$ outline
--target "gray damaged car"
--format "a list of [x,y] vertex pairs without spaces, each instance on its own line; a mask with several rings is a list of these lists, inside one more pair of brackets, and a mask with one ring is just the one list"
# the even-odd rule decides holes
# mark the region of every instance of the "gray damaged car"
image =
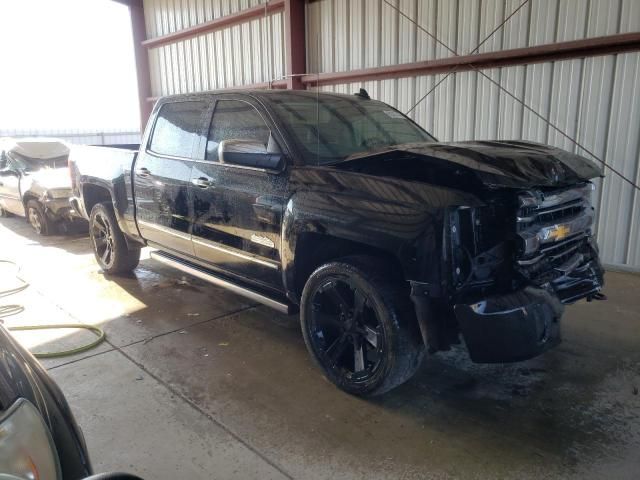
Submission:
[[15,215],[25,217],[39,235],[80,231],[87,228],[86,221],[80,217],[68,201],[71,195],[71,186],[67,163],[70,150],[68,145],[59,139],[29,138],[4,140],[0,145],[0,216]]

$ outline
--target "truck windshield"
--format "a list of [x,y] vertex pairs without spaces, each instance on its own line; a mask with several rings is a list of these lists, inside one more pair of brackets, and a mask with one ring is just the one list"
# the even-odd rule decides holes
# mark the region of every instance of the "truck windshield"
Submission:
[[67,167],[68,155],[64,155],[51,158],[34,158],[23,155],[16,152],[9,152],[8,156],[13,160],[20,170],[27,172],[34,172],[46,168],[60,168]]
[[313,93],[305,92],[294,95],[290,92],[281,94],[274,92],[267,97],[279,119],[291,134],[304,158],[304,163],[310,165],[335,163],[346,159],[351,156],[383,149],[395,145],[420,142],[434,142],[434,138],[412,121],[401,113],[384,103],[356,96],[344,96],[321,94],[317,96]]

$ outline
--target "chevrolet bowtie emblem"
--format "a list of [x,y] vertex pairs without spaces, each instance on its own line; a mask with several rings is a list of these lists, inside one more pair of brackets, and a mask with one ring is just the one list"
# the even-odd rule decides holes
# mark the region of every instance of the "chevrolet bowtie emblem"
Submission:
[[568,225],[564,224],[560,224],[549,228],[546,232],[545,236],[545,240],[552,240],[559,241],[565,238],[571,233],[571,229]]

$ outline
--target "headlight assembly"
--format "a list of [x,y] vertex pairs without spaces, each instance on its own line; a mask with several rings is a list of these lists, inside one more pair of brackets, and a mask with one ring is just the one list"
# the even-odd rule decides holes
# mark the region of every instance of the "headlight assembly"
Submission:
[[10,478],[14,477],[27,480],[38,480],[61,479],[61,473],[57,453],[49,431],[39,411],[27,399],[19,399],[8,408],[8,410],[0,414],[0,478]]

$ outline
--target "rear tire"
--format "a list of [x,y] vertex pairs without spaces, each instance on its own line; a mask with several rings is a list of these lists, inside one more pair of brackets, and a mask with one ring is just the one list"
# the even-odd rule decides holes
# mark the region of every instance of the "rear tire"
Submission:
[[128,273],[135,269],[139,262],[140,254],[140,248],[129,249],[124,236],[118,225],[112,206],[107,203],[98,203],[92,208],[90,216],[89,229],[90,237],[94,253],[96,260],[104,272],[108,274],[119,274]]
[[303,290],[301,306],[301,320],[304,339],[311,356],[330,381],[348,393],[365,396],[380,395],[409,380],[420,366],[424,353],[424,345],[415,328],[415,315],[408,293],[393,282],[373,257],[363,256],[350,256],[322,265],[311,274]]
[[30,200],[27,202],[26,209],[27,219],[38,235],[46,236],[53,233],[55,225],[46,215],[42,206],[37,200]]

